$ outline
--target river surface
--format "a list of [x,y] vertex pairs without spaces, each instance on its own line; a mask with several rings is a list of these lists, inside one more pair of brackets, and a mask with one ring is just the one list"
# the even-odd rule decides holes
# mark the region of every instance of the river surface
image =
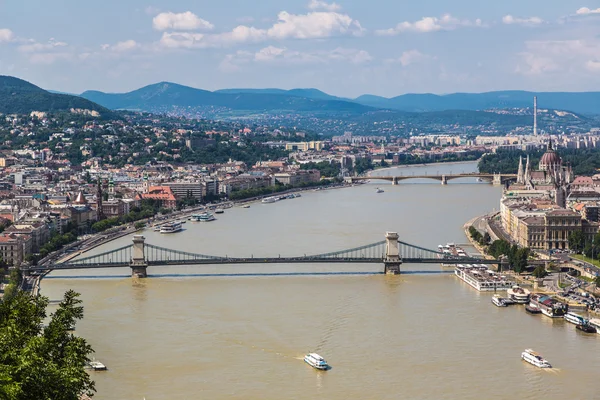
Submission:
[[[599,398],[600,335],[584,335],[563,321],[525,314],[522,305],[499,309],[490,303],[491,295],[477,292],[450,274],[409,274],[398,276],[382,276],[383,265],[283,265],[150,267],[148,280],[133,282],[127,269],[57,272],[42,282],[42,294],[57,300],[66,289],[82,292],[86,315],[76,330],[92,344],[97,358],[108,366],[108,372],[92,372],[99,393],[94,398],[112,400],[239,399],[492,399],[532,399]],[[185,231],[171,235],[144,231],[148,243],[202,254],[238,256],[291,256],[340,250],[383,240],[385,231],[398,231],[401,240],[432,249],[445,242],[467,243],[461,226],[470,219],[498,208],[502,188],[461,178],[443,186],[435,180],[407,180],[394,187],[386,180],[344,189],[304,192],[301,198],[270,204],[253,204],[250,209],[231,208],[211,223],[185,223]],[[378,175],[475,172],[476,163],[408,167],[378,171]],[[540,370],[520,360],[520,353],[527,347],[541,352],[557,369]],[[333,367],[327,372],[314,371],[302,361],[304,353],[319,352]],[[124,246],[132,240],[129,236],[90,251],[89,255]],[[436,265],[402,265],[403,270],[441,270]],[[354,275],[316,274],[332,272],[358,272]],[[386,191],[377,195],[374,188],[381,187]]]

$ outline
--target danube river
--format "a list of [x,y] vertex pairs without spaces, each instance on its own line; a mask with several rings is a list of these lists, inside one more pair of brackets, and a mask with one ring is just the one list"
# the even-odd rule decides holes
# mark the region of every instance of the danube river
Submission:
[[[82,292],[86,318],[78,324],[77,333],[87,338],[109,371],[92,373],[99,393],[94,398],[112,400],[241,399],[470,399],[534,399],[597,398],[599,393],[600,335],[584,335],[562,320],[526,314],[521,306],[498,308],[490,303],[491,294],[480,294],[450,274],[382,276],[383,265],[263,265],[203,267],[150,267],[148,280],[133,282],[127,269],[93,271],[94,276],[85,277],[82,271],[55,273],[42,282],[42,294],[57,300],[67,288]],[[433,249],[445,242],[466,243],[462,227],[467,220],[498,208],[501,188],[472,180],[452,180],[446,187],[434,180],[404,181],[395,187],[384,181],[344,189],[304,192],[301,198],[270,204],[253,204],[250,209],[232,208],[210,223],[185,223],[186,230],[170,236],[144,231],[148,244],[213,255],[246,256],[290,256],[335,251],[383,240],[385,231],[397,231],[403,241]],[[377,174],[424,174],[474,172],[475,162],[381,170]],[[519,359],[525,347],[540,351],[557,369],[539,370]],[[304,354],[314,351],[324,356],[334,368],[324,373],[312,369],[302,361]],[[131,236],[92,250],[92,254],[129,244]],[[439,265],[403,265],[404,270],[440,270]],[[293,274],[337,271],[370,273],[353,275]],[[231,276],[236,273],[291,273],[287,275]],[[386,192],[377,194],[375,188],[380,186]]]

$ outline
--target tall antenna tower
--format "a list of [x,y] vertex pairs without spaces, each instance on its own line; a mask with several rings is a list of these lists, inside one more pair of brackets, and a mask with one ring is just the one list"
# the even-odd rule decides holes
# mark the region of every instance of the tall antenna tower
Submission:
[[533,135],[536,136],[537,136],[537,96],[534,96],[534,118]]

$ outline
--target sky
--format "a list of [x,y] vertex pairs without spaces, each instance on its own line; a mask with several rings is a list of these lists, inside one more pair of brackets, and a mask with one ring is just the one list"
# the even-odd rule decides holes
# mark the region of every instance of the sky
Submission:
[[567,91],[600,91],[600,0],[322,0],[153,0],[105,0],[101,1],[69,0],[0,0],[0,74],[16,76],[44,88],[72,93],[94,90],[109,92],[125,92],[158,82],[167,81],[209,90],[228,88],[317,88],[333,95],[348,97],[371,94],[389,97],[409,93],[482,92],[496,90]]

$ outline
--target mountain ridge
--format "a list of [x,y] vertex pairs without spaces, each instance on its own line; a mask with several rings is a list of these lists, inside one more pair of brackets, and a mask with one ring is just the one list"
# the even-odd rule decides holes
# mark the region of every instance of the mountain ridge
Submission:
[[[570,111],[575,113],[600,115],[600,92],[537,92],[518,90],[510,90],[475,93],[459,92],[440,95],[431,93],[408,93],[393,97],[388,97],[366,94],[353,98],[338,97],[314,88],[279,89],[275,88],[235,88],[210,91],[169,82],[161,82],[124,93],[106,93],[98,91],[86,91],[80,95],[110,108],[115,104],[114,96],[120,96],[119,104],[132,102],[136,94],[144,93],[148,97],[148,92],[162,86],[167,88],[167,97],[176,99],[179,104],[185,97],[188,103],[176,105],[212,105],[222,107],[230,106],[234,109],[261,109],[258,104],[249,107],[245,100],[266,101],[263,109],[280,108],[286,105],[284,98],[297,98],[288,104],[293,110],[310,108],[310,101],[301,107],[299,98],[316,101],[333,101],[357,104],[376,109],[386,109],[410,112],[424,112],[454,110],[465,110],[480,111],[492,109],[533,108],[533,97],[537,95],[539,109],[552,109]],[[339,103],[332,108],[338,108],[357,111],[361,109]],[[240,96],[233,105],[228,103],[226,96]],[[203,95],[204,99],[190,99],[192,92]],[[328,109],[325,105],[319,103],[317,108]],[[178,95],[174,94],[176,90],[183,91]]]
[[108,109],[81,97],[72,95],[52,93],[22,79],[10,76],[0,75],[0,113],[11,114],[18,114],[29,113],[33,111],[47,112],[58,111],[69,111],[72,109],[82,109],[94,111],[108,115],[113,113]]

